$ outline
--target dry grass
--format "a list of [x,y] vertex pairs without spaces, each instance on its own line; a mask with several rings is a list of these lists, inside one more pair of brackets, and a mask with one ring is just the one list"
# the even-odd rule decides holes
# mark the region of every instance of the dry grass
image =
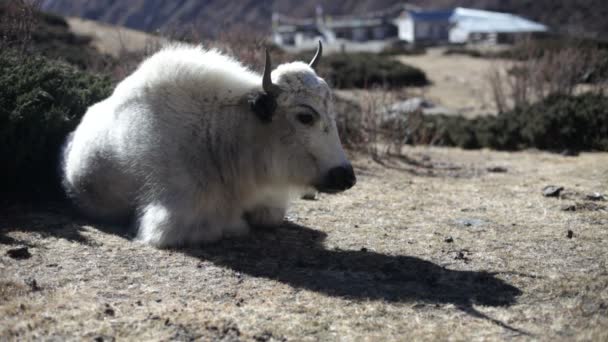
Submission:
[[153,47],[162,45],[167,42],[167,39],[147,33],[123,27],[109,25],[94,21],[80,18],[68,17],[66,19],[70,26],[71,31],[78,35],[88,36],[92,38],[91,44],[101,53],[108,54],[114,57],[119,58],[126,53],[140,54],[144,54]]
[[487,76],[494,99],[496,108],[499,113],[504,113],[516,107],[524,107],[545,99],[549,96],[557,94],[569,96],[577,93],[588,92],[600,93],[605,91],[607,80],[597,80],[592,84],[582,85],[583,80],[594,72],[600,71],[604,63],[605,54],[600,49],[574,45],[556,50],[545,51],[541,57],[537,56],[540,47],[534,41],[523,42],[519,49],[527,52],[527,56],[521,56],[525,61],[511,62],[505,69],[505,64],[495,66],[489,70]]
[[[408,148],[403,152],[410,158],[384,159],[385,167],[363,157],[354,158],[360,183],[342,195],[322,196],[319,201],[298,201],[290,212],[289,223],[275,230],[259,230],[247,238],[188,250],[164,251],[138,245],[109,227],[94,225],[70,217],[63,209],[41,211],[16,209],[2,211],[0,230],[0,276],[6,301],[0,301],[0,340],[107,338],[167,340],[196,338],[234,340],[452,340],[606,340],[608,329],[608,282],[606,244],[608,240],[608,212],[601,209],[607,202],[594,202],[598,207],[580,205],[578,211],[561,211],[563,204],[590,203],[583,195],[595,191],[608,193],[608,154],[582,154],[575,158],[535,152],[505,153],[434,148]],[[549,183],[566,187],[562,198],[544,198],[540,189]],[[24,245],[29,246],[31,259],[11,260],[6,251]],[[505,166],[507,173],[486,172],[487,167]],[[567,238],[567,230],[573,230],[573,238]]]
[[27,50],[32,40],[32,32],[36,25],[35,12],[40,6],[41,0],[15,0],[2,5],[2,12],[0,16],[0,44],[0,49],[14,48],[23,53]]
[[504,60],[476,58],[464,55],[444,55],[445,48],[432,48],[427,50],[427,55],[401,56],[397,58],[401,61],[422,69],[427,75],[432,84],[426,87],[418,89],[410,89],[412,95],[424,97],[439,105],[459,111],[466,117],[471,117],[496,113],[497,109],[492,90],[488,83],[487,76],[494,69],[504,70],[510,63]]

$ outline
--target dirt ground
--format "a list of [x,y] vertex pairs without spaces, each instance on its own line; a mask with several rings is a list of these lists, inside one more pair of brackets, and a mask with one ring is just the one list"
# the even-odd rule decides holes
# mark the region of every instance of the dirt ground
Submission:
[[[347,340],[495,340],[608,341],[608,203],[592,193],[608,193],[608,153],[587,153],[570,157],[532,151],[512,153],[435,148],[408,147],[402,157],[383,158],[380,163],[359,155],[355,160],[359,183],[351,190],[339,195],[321,195],[317,201],[296,201],[283,227],[256,230],[247,238],[181,250],[159,250],[133,242],[121,227],[102,226],[75,217],[64,207],[29,208],[15,207],[0,211],[0,340],[220,340],[224,341]],[[559,197],[544,197],[541,189],[547,185],[563,186]]]

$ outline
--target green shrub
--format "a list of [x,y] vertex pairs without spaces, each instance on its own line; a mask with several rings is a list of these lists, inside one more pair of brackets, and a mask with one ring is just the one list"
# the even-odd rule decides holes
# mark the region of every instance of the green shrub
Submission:
[[422,123],[418,123],[409,142],[423,141],[433,135],[435,144],[468,148],[491,148],[501,150],[517,150],[525,148],[535,148],[554,151],[572,150],[576,151],[591,150],[608,151],[608,97],[595,94],[587,94],[578,96],[565,96],[553,95],[541,102],[524,108],[518,108],[500,115],[468,119],[457,116],[435,115],[426,115],[422,117]]
[[[397,88],[407,86],[423,86],[429,84],[426,74],[420,69],[402,63],[388,56],[379,55],[370,53],[354,53],[350,54],[342,53],[336,54],[324,55],[321,61],[318,72],[322,76],[334,87],[339,88],[368,88],[376,86],[381,86],[389,88]],[[312,54],[299,54],[295,58],[300,60],[309,61]]]
[[0,55],[0,166],[0,191],[4,201],[9,200],[56,197],[59,193],[58,173],[60,148],[68,133],[75,128],[88,106],[110,95],[112,85],[108,78],[84,72],[66,64],[41,57],[33,56],[26,57],[12,51],[2,51]]

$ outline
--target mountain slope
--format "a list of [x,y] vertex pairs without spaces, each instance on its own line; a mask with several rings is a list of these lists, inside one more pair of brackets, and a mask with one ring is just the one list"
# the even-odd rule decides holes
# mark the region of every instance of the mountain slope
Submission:
[[[162,30],[172,32],[190,27],[198,31],[204,37],[212,37],[235,28],[245,28],[249,31],[264,33],[270,29],[272,12],[276,11],[294,17],[312,16],[318,3],[323,5],[325,13],[334,15],[360,13],[383,9],[402,2],[395,0],[336,0],[318,1],[274,0],[181,0],[177,1],[145,0],[122,1],[114,0],[45,0],[42,9],[65,15],[78,16],[147,31]],[[488,9],[517,13],[542,22],[559,31],[599,38],[608,34],[608,2],[601,0],[567,0],[561,1],[545,0],[415,0],[409,2],[427,8],[444,8],[460,6]]]

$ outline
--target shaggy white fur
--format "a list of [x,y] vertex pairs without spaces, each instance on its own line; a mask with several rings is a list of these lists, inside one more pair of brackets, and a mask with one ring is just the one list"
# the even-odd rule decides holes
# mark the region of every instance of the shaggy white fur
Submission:
[[175,45],[166,48],[145,60],[135,72],[120,83],[109,98],[90,107],[81,122],[64,147],[63,166],[65,189],[80,208],[90,216],[106,220],[134,219],[139,240],[160,247],[215,241],[223,236],[239,236],[247,233],[250,225],[276,225],[282,223],[289,200],[305,189],[319,186],[333,167],[350,165],[340,143],[335,124],[330,88],[311,67],[301,62],[280,65],[272,74],[272,81],[283,90],[273,100],[276,106],[269,121],[261,120],[252,107],[252,101],[263,95],[262,78],[233,59],[213,50],[208,51],[199,46]]

